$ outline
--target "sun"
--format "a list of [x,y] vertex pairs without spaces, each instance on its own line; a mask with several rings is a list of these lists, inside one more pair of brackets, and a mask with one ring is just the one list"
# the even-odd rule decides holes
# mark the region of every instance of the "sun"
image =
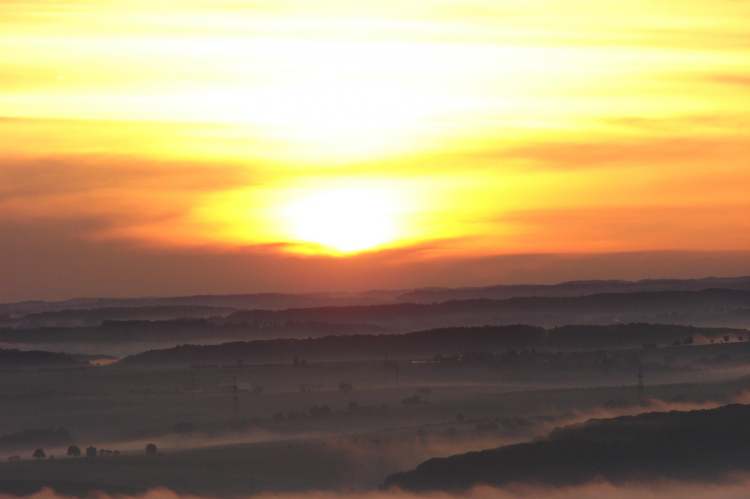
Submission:
[[394,193],[382,188],[361,186],[363,187],[337,187],[309,192],[289,201],[283,210],[283,217],[288,231],[295,243],[310,252],[324,252],[343,255],[371,250],[389,245],[398,239],[400,231],[398,217],[399,200]]

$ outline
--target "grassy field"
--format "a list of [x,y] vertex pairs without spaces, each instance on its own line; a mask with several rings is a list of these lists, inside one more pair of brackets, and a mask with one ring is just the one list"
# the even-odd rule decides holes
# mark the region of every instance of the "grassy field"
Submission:
[[[646,371],[644,392],[638,391],[636,373],[622,370],[605,373],[584,370],[509,377],[501,371],[483,366],[447,367],[427,362],[401,363],[398,370],[381,362],[340,362],[295,367],[286,365],[191,369],[129,369],[110,366],[86,369],[6,371],[0,379],[1,434],[9,434],[20,430],[63,427],[71,433],[72,442],[84,449],[89,445],[121,452],[118,456],[73,459],[64,457],[66,446],[35,442],[2,448],[2,455],[22,458],[0,464],[0,489],[7,490],[45,482],[71,494],[92,488],[125,493],[163,485],[179,492],[237,494],[266,490],[354,489],[377,487],[387,474],[414,466],[427,458],[496,446],[539,436],[555,427],[588,419],[672,408],[713,406],[742,399],[750,384],[741,366],[729,371],[699,369]],[[152,441],[159,447],[159,456],[145,456],[144,447]],[[45,448],[47,459],[34,461],[30,456],[36,447]]]

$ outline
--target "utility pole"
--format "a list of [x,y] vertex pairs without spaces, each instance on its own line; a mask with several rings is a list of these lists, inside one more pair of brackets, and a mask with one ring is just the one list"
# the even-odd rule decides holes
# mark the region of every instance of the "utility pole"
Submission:
[[398,360],[390,360],[389,355],[386,355],[385,359],[383,363],[387,373],[391,369],[393,369],[395,376],[395,381],[396,385],[399,385],[400,372],[400,368]]
[[232,390],[233,408],[233,414],[236,421],[239,416],[239,394],[237,381],[237,377],[235,375],[233,378]]
[[639,357],[638,361],[637,382],[637,390],[638,404],[643,405],[645,400],[644,395],[645,397],[645,388],[644,379],[643,364],[641,359]]
[[194,401],[196,397],[196,393],[198,388],[198,383],[197,379],[196,368],[191,366],[188,371],[189,375],[188,388],[191,394],[191,399]]

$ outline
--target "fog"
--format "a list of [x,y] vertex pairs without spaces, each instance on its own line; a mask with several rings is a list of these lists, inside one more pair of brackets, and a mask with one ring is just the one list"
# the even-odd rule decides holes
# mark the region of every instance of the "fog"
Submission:
[[[119,362],[96,362],[104,357],[71,356],[68,347],[102,348],[81,338],[60,352],[6,351],[0,386],[0,492],[55,497],[52,491],[84,497],[101,490],[97,497],[186,497],[347,498],[455,497],[447,494],[422,496],[379,489],[385,482],[414,490],[453,490],[450,483],[441,484],[440,477],[454,478],[465,487],[491,483],[505,488],[475,488],[467,497],[529,498],[647,497],[732,497],[743,478],[728,478],[719,485],[705,485],[729,472],[745,472],[750,459],[737,437],[745,430],[745,414],[733,421],[713,420],[726,404],[750,404],[750,332],[651,324],[556,327],[555,333],[527,326],[434,329],[411,334],[357,337],[312,330],[304,340],[225,344],[218,348],[203,346],[219,339],[134,356]],[[648,474],[642,464],[654,450],[647,445],[655,439],[630,433],[633,419],[618,420],[608,437],[637,446],[625,464],[642,483],[624,486],[616,463],[604,468],[603,460],[617,461],[622,455],[608,451],[589,463],[563,456],[586,455],[586,441],[575,436],[613,422],[575,428],[590,419],[609,420],[648,413],[648,421],[668,412],[675,429],[696,409],[706,424],[658,447],[681,457],[683,449],[710,442],[715,426],[733,432],[708,460],[688,452],[684,463],[665,456]],[[110,340],[131,339],[130,347],[147,348],[150,326],[134,323],[131,328],[113,328]],[[490,473],[475,479],[460,462],[476,455],[512,456],[482,468]],[[425,486],[393,478],[431,469],[436,461],[450,466],[426,477]],[[559,437],[574,434],[565,451],[546,451]],[[542,488],[587,482],[598,477],[616,482],[593,482],[584,488]],[[532,449],[529,459],[515,459],[517,449]],[[687,483],[650,482],[678,476]],[[11,330],[12,335],[38,334],[30,330]],[[69,453],[69,447],[80,449],[87,457]],[[297,324],[330,326],[316,320]],[[56,330],[38,332],[54,338]],[[145,452],[154,443],[157,452]]]
[[[336,492],[266,493],[249,496],[237,496],[237,499],[245,497],[256,499],[459,499],[599,499],[603,497],[614,499],[746,499],[750,483],[750,477],[746,475],[730,475],[723,482],[711,483],[680,483],[664,481],[618,485],[603,481],[595,481],[581,486],[548,488],[539,486],[511,486],[502,488],[480,487],[459,494],[441,493],[417,494],[394,490],[363,492]],[[218,496],[202,496],[181,494],[165,488],[157,488],[140,495],[110,495],[99,491],[90,495],[94,499],[213,499]],[[65,499],[68,497],[56,493],[48,488],[29,496],[32,499]],[[1,499],[15,499],[15,496],[0,495]]]

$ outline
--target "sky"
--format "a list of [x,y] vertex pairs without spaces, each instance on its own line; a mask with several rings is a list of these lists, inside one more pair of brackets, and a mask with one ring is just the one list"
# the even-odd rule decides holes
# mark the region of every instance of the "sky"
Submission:
[[0,0],[0,300],[74,297],[472,285],[499,282],[548,282],[580,278],[686,277],[750,273],[750,2],[743,0],[630,0],[396,0],[256,0]]

